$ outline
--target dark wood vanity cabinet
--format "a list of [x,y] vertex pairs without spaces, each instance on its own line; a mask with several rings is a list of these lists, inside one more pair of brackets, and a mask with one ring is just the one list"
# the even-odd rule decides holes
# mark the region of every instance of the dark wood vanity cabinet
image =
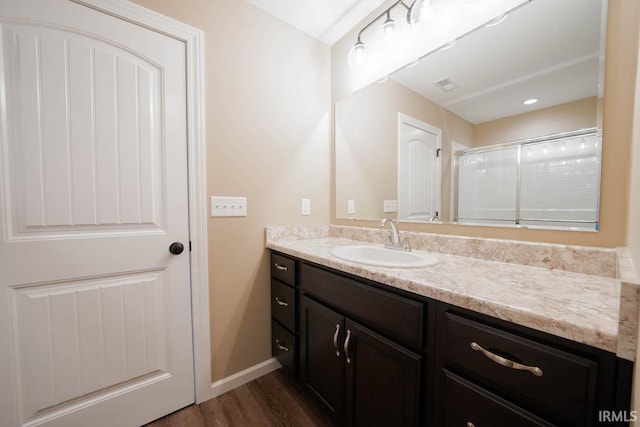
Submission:
[[419,422],[421,363],[421,356],[393,342],[337,312],[330,309],[306,296],[302,296],[300,307],[301,331],[300,336],[301,382],[323,402],[337,424],[351,426],[416,426]]
[[[615,354],[386,286],[304,261],[272,253],[272,272],[273,354],[307,391],[325,406],[337,425],[358,426],[457,426],[470,427],[628,425],[632,370],[633,363],[616,358]],[[612,416],[626,418],[621,422],[606,422]],[[286,309],[295,307],[294,313]]]

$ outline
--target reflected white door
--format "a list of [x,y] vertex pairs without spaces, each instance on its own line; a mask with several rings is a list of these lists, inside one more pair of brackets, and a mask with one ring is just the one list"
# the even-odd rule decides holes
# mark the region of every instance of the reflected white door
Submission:
[[441,146],[441,129],[415,119],[403,113],[399,113],[398,126],[398,220],[411,221],[427,221],[440,218],[441,182],[441,158],[438,153]]
[[[66,0],[2,0],[0,7],[0,130],[0,216],[0,426],[135,426],[190,404],[194,399],[189,270],[187,192],[185,43],[83,5]],[[167,250],[172,242],[182,242],[187,250],[178,256]]]

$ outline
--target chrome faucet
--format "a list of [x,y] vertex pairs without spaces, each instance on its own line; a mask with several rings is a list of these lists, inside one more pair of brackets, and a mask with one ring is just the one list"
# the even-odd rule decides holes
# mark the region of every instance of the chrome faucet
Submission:
[[388,218],[383,218],[380,223],[380,228],[384,228],[388,223],[391,229],[388,232],[387,237],[388,235],[387,243],[385,244],[385,248],[390,249],[407,251],[411,251],[410,244],[409,246],[408,238],[405,236],[401,243],[400,233],[396,224],[393,220]]

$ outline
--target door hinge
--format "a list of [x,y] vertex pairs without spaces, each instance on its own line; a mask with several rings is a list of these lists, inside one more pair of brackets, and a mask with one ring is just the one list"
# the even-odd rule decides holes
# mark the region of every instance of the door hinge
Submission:
[[193,242],[189,241],[189,252],[193,251],[192,250],[192,243]]
[[439,157],[440,155],[440,153],[442,149],[440,148],[439,147],[436,151],[436,157]]

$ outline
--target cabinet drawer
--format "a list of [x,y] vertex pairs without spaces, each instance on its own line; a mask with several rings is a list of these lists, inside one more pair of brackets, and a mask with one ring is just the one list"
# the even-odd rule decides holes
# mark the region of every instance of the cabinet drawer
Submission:
[[296,368],[295,364],[296,358],[296,347],[295,336],[275,321],[272,320],[272,354],[278,361],[282,365],[284,369],[290,376],[295,377],[295,372]]
[[445,370],[444,397],[444,426],[474,426],[511,427],[516,426],[520,427],[551,426],[551,424],[521,409],[452,373]]
[[300,284],[302,291],[326,303],[358,321],[388,337],[414,348],[422,348],[423,340],[424,304],[390,293],[356,281],[306,264],[302,264],[300,274]]
[[[594,416],[595,387],[598,367],[596,362],[498,329],[451,313],[444,313],[445,328],[444,353],[445,364],[486,387],[508,397],[512,401],[550,420],[561,424],[590,425]],[[538,375],[528,370],[515,369],[496,362],[501,357],[504,364],[510,361],[532,368],[539,367]]]
[[295,331],[295,290],[292,288],[276,280],[272,279],[271,284],[271,310],[272,316],[280,322],[291,331]]
[[271,276],[291,286],[295,286],[295,262],[294,260],[272,252],[271,257]]

